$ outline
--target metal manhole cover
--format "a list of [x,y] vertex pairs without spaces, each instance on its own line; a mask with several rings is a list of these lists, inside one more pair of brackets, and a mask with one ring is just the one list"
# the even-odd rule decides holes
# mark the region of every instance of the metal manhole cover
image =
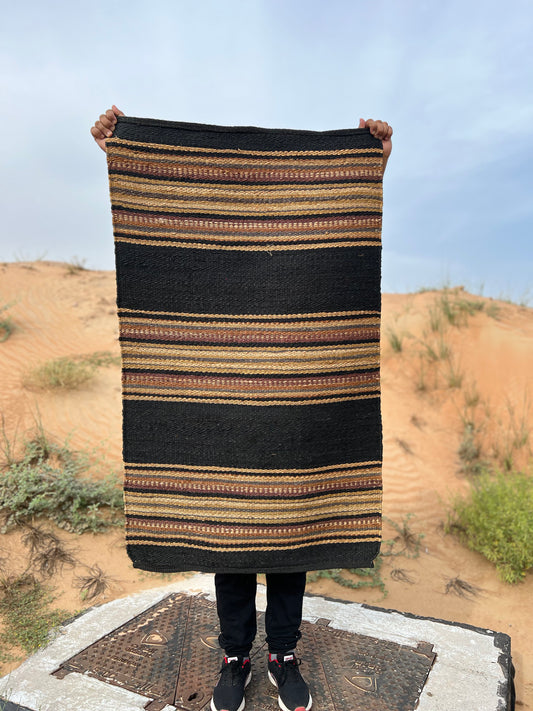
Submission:
[[[218,646],[218,621],[215,603],[205,599],[203,595],[192,596],[181,593],[173,593],[63,663],[53,674],[60,679],[72,671],[86,674],[107,683],[119,686],[149,698],[145,706],[148,711],[159,711],[167,704],[183,711],[207,711],[220,668],[222,653]],[[421,643],[415,648],[327,627],[328,620],[320,620],[314,624],[302,622],[302,640],[298,643],[298,654],[303,660],[302,673],[311,685],[315,708],[325,711],[410,711],[414,709],[435,657],[430,644]],[[266,667],[267,648],[264,642],[264,613],[258,613],[258,628],[257,641],[252,650],[253,673],[252,682],[247,691],[247,706],[255,711],[274,711],[278,708],[276,690],[267,680]]]

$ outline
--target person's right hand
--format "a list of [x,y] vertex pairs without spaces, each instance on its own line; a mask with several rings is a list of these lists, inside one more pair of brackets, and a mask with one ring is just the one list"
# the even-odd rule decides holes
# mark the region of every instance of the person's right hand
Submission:
[[90,130],[93,137],[102,150],[106,151],[106,147],[105,140],[113,135],[114,128],[117,121],[117,116],[122,116],[125,114],[114,105],[103,114],[98,119]]

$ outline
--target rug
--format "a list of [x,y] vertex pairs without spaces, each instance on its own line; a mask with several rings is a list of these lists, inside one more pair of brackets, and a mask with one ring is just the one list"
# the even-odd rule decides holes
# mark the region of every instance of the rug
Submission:
[[334,568],[372,567],[381,545],[382,439],[380,376],[382,145],[365,127],[319,131],[186,123],[120,116],[113,137],[106,141],[115,253],[119,339],[122,362],[122,421],[127,552],[136,568],[159,572],[288,572]]

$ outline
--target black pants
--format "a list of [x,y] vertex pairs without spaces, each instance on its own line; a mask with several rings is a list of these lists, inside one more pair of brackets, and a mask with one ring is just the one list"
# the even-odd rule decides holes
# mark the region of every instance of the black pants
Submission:
[[[251,649],[257,631],[255,602],[257,581],[256,574],[215,574],[215,582],[218,614],[221,632],[218,639],[227,656],[247,656]],[[306,580],[306,572],[281,574],[266,574],[267,588],[267,607],[265,616],[266,639],[270,653],[281,653],[294,649],[301,634],[299,629],[302,617],[302,606]]]

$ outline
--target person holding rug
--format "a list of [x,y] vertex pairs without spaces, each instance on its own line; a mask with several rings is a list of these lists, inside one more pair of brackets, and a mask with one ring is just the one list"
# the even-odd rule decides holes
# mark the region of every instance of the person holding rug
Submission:
[[[96,142],[105,153],[106,150],[105,141],[113,135],[113,130],[117,121],[117,116],[124,116],[123,112],[114,105],[99,117],[99,118],[91,128],[91,134]],[[385,170],[392,148],[392,143],[391,139],[393,131],[392,127],[386,122],[378,120],[369,119],[365,120],[361,118],[359,121],[359,128],[368,128],[373,136],[381,140],[383,144],[383,171]]]
[[[302,608],[306,582],[306,571],[311,568],[302,563],[299,551],[290,566],[290,572],[266,572],[267,606],[265,617],[266,639],[268,646],[268,677],[277,689],[279,706],[284,711],[309,711],[312,705],[312,697],[299,669],[300,661],[296,656],[296,645],[301,636]],[[256,633],[256,572],[234,573],[215,572],[217,611],[220,623],[219,643],[225,654],[218,683],[214,689],[211,705],[212,711],[242,711],[245,706],[245,689],[251,678],[251,665],[249,656]],[[93,138],[103,151],[107,152],[106,141],[113,137],[118,118],[125,115],[114,105],[104,112],[90,129]],[[391,138],[393,131],[387,122],[360,119],[358,129],[369,129],[372,136],[382,142],[382,168],[384,172],[392,147]],[[363,463],[367,468],[356,475],[367,477],[361,486],[366,486],[367,493],[372,483],[378,480],[378,474],[369,470],[369,465],[376,465],[377,456],[368,455]],[[365,137],[376,157],[365,160],[374,160],[374,181],[380,178],[380,154],[379,143]],[[368,181],[369,170],[357,173],[354,183],[361,182],[360,175],[364,175],[363,182]],[[339,480],[346,475],[339,467]],[[374,557],[379,546],[372,544]],[[366,147],[358,152],[368,155]],[[375,235],[377,229],[374,222],[372,226]],[[367,219],[365,211],[361,220]],[[323,469],[333,470],[332,465]],[[368,240],[377,238],[371,234]],[[340,189],[347,190],[344,183]],[[215,566],[206,569],[216,570]]]

